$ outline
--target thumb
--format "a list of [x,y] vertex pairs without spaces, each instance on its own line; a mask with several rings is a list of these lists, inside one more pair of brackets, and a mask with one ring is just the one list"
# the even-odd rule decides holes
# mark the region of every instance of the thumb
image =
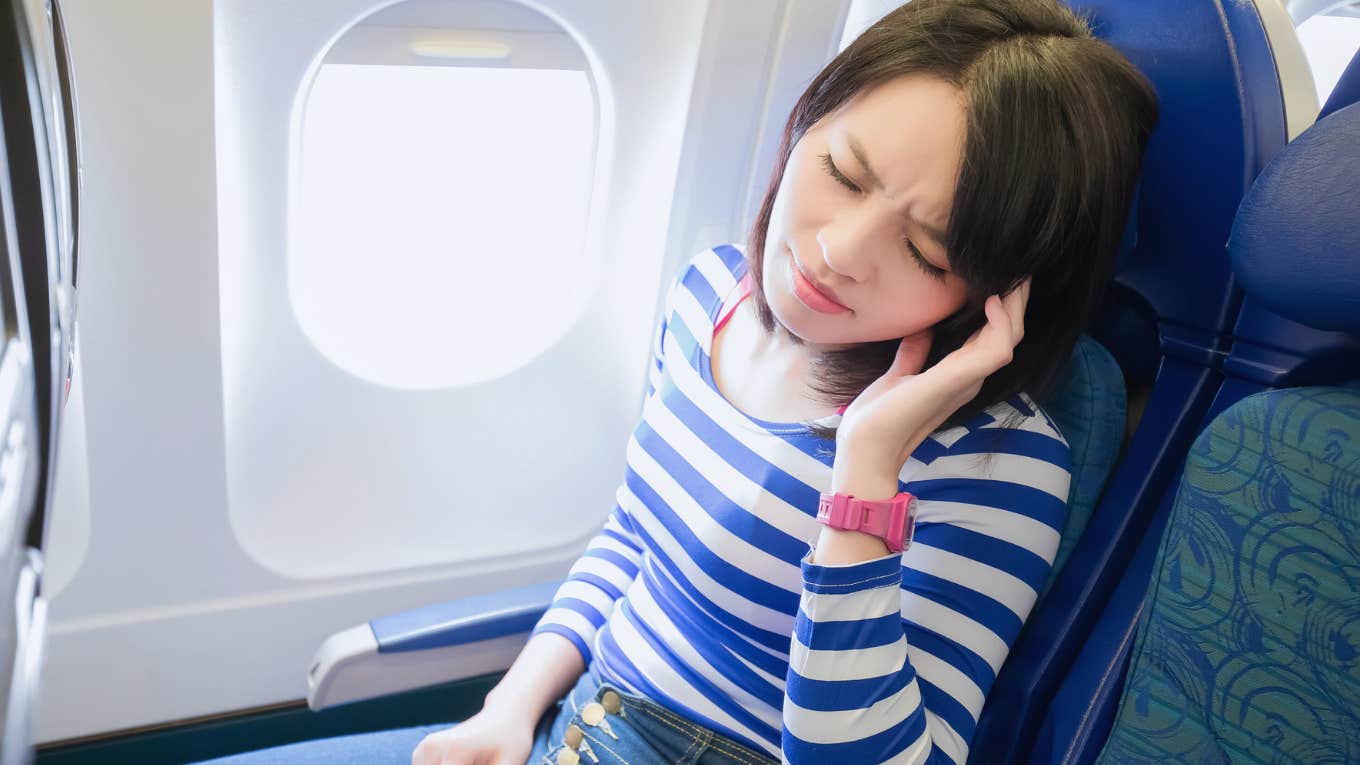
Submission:
[[900,343],[893,363],[889,370],[890,374],[897,376],[913,375],[919,373],[924,365],[932,344],[932,332],[929,327],[918,332],[903,338]]

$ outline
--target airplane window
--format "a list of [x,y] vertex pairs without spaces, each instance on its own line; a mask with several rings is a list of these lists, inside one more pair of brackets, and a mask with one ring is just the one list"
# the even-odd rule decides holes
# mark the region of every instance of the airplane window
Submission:
[[1318,94],[1319,104],[1325,103],[1346,67],[1360,48],[1360,16],[1344,15],[1317,15],[1306,20],[1299,26],[1297,31],[1312,70]]
[[[566,13],[561,21],[515,0],[311,0],[289,4],[284,25],[260,2],[215,4],[214,69],[224,439],[229,521],[241,550],[265,569],[296,580],[346,576],[557,549],[587,532],[590,518],[555,512],[558,503],[597,491],[596,475],[568,462],[538,469],[537,479],[557,494],[515,510],[516,521],[536,529],[527,542],[517,526],[478,525],[450,507],[496,507],[502,482],[539,458],[538,445],[503,453],[486,440],[533,426],[547,450],[570,417],[543,424],[539,413],[556,409],[554,372],[613,364],[621,378],[636,361],[623,353],[580,358],[593,337],[580,324],[601,312],[603,285],[618,278],[596,245],[612,168],[614,95],[589,45],[591,14]],[[356,20],[355,8],[367,5],[373,12]]]
[[310,340],[336,365],[370,382],[403,389],[426,389],[482,383],[521,368],[555,343],[586,303],[576,297],[589,290],[582,261],[595,165],[596,101],[584,58],[566,35],[537,32],[513,34],[367,26],[351,30],[318,70],[302,109],[296,204],[289,221],[288,290],[299,320]]

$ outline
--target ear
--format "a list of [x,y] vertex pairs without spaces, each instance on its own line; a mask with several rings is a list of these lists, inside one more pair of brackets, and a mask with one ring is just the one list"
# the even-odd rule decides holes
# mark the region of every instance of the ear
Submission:
[[931,328],[927,327],[918,332],[903,338],[900,343],[893,363],[888,373],[898,376],[915,375],[921,371],[925,363],[931,347],[933,335]]

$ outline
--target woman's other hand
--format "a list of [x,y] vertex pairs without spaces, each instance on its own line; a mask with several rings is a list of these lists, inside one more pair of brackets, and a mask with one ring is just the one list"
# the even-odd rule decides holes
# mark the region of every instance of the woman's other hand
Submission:
[[467,720],[453,727],[426,736],[412,753],[412,765],[524,765],[532,751],[534,730],[533,723],[511,709],[498,707],[486,708]]
[[1028,278],[1003,298],[992,294],[984,306],[987,322],[969,340],[929,369],[918,373],[929,348],[916,338],[905,338],[890,369],[861,393],[844,412],[837,433],[836,473],[853,472],[855,477],[894,481],[913,451],[953,413],[977,395],[985,378],[1010,362],[1015,348],[1023,336],[1024,315],[1031,284]]

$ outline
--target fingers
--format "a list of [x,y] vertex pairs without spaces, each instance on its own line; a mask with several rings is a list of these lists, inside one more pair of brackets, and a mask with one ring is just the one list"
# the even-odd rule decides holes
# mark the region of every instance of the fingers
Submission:
[[[1033,278],[1028,277],[1003,296],[999,295],[990,296],[985,307],[989,325],[995,325],[1013,350],[1024,336],[1024,318]],[[994,298],[997,304],[994,310],[991,304]]]
[[447,733],[448,729],[434,733],[428,734],[418,745],[412,754],[412,765],[442,765],[446,763],[458,761],[450,756],[454,753],[449,751],[443,734]]
[[[997,294],[988,296],[983,306],[986,322],[970,336],[957,353],[945,358],[961,375],[969,378],[989,375],[997,369],[1011,362],[1016,347],[1024,336],[1024,317],[1032,282],[1031,278],[1027,278],[1004,296]],[[904,349],[899,348],[899,360]]]
[[1002,299],[1009,322],[1011,342],[1013,346],[1019,343],[1024,333],[1024,317],[1031,286],[1032,278],[1027,278]]
[[972,345],[983,353],[976,360],[985,369],[983,374],[988,374],[1011,360],[1014,348],[1018,341],[1017,334],[1023,330],[1017,328],[1017,320],[1014,315],[1014,310],[1011,304],[1016,301],[1011,298],[1020,291],[1017,289],[1005,298],[995,294],[988,297],[984,304],[986,323],[965,345]]
[[1010,353],[1015,345],[1014,336],[1015,332],[1013,316],[1009,305],[999,296],[991,296],[986,307],[989,326],[992,330],[993,335],[990,339],[997,355],[1009,357]]
[[898,347],[894,361],[890,368],[890,372],[899,376],[919,373],[924,364],[930,350],[932,339],[931,330],[927,329],[917,333],[903,338]]

